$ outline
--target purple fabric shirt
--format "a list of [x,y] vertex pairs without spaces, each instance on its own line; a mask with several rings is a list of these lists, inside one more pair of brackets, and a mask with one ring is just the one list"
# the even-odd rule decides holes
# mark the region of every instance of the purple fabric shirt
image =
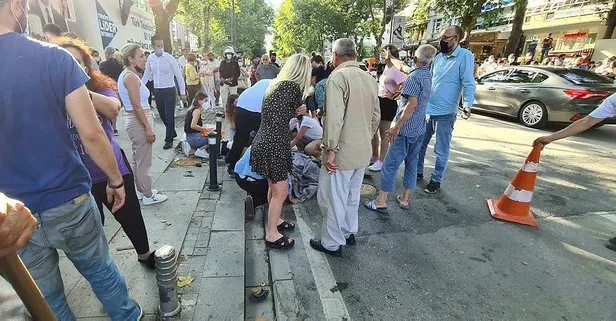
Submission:
[[[99,183],[107,181],[107,177],[103,171],[99,168],[88,154],[79,136],[76,128],[69,117],[68,119],[68,126],[72,139],[84,165],[85,165],[90,175],[93,184]],[[117,164],[121,174],[124,176],[131,173],[123,159],[121,148],[113,135],[113,129],[111,120],[97,112],[98,118],[111,144]],[[109,97],[117,97],[114,91],[110,89],[103,89],[98,91],[99,94]]]

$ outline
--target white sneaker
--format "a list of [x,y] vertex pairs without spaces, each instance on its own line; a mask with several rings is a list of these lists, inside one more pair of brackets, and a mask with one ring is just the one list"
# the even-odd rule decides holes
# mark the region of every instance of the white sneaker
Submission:
[[383,162],[379,160],[377,160],[374,164],[368,167],[369,170],[372,171],[376,172],[381,171],[381,170],[383,166]]
[[142,201],[142,205],[147,206],[147,205],[151,205],[163,202],[167,200],[168,198],[168,196],[161,194],[153,193],[152,197],[150,198],[144,196]]
[[200,148],[195,151],[194,155],[197,157],[206,159],[209,158],[209,153],[204,149]]
[[186,141],[183,141],[182,144],[182,150],[183,154],[187,157],[190,156],[191,148],[190,144]]
[[[142,200],[144,197],[144,196],[141,192],[140,193],[137,189],[136,192],[138,200]],[[152,189],[152,193],[155,194],[159,193],[158,192],[156,189]]]

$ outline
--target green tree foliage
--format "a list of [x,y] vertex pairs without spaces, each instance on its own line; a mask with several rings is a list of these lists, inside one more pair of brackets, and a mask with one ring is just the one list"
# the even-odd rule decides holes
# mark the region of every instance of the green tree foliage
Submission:
[[220,55],[226,46],[233,46],[235,50],[253,54],[261,52],[268,29],[272,23],[274,13],[272,8],[266,4],[264,0],[235,0],[233,10],[230,0],[182,0],[178,13],[178,19],[187,25],[193,32],[199,36],[201,48],[205,51],[211,51]]
[[416,7],[414,8],[411,16],[407,25],[406,31],[408,32],[412,39],[416,40],[421,39],[423,34],[427,29],[427,23],[429,19],[430,9],[430,4],[431,0],[419,0]]
[[364,39],[371,36],[375,37],[379,46],[386,27],[394,13],[399,11],[408,4],[409,0],[395,0],[393,9],[385,12],[386,0],[341,0],[337,1],[325,0],[285,0],[282,4],[274,19],[275,34],[274,39],[274,47],[283,57],[303,50],[307,52],[314,51],[322,51],[323,41],[327,40],[331,41],[338,38],[345,37],[353,38],[358,44],[358,49],[360,53],[364,51],[363,44]]
[[[434,2],[434,9],[438,12],[444,14],[446,19],[458,18],[461,26],[465,33],[465,38],[468,38],[470,32],[474,29],[478,19],[480,16],[485,20],[490,20],[495,18],[501,11],[501,0],[440,0]],[[483,6],[491,6],[493,10],[482,12]]]

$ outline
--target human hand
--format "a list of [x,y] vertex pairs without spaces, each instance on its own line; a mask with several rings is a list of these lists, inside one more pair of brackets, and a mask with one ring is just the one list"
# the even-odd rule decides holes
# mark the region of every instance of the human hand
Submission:
[[187,96],[185,95],[181,95],[180,98],[182,102],[187,103]]
[[121,208],[122,208],[125,202],[125,195],[126,197],[124,185],[122,187],[115,189],[108,186],[107,184],[106,189],[107,199],[109,203],[113,203],[112,209],[112,213],[114,213]]
[[307,112],[307,108],[305,104],[302,104],[301,106],[296,109],[296,116],[303,115],[305,115]]
[[337,165],[335,157],[336,157],[336,153],[334,151],[330,150],[325,152],[327,153],[326,167],[327,169],[329,174],[331,174],[335,173],[338,169],[338,165]]
[[541,136],[543,137],[539,137],[533,141],[533,146],[540,145],[543,147],[553,141],[550,136]]
[[147,128],[146,130],[147,142],[151,144],[153,144],[155,142],[156,138],[155,134],[151,128]]
[[0,192],[0,258],[4,257],[15,252],[26,245],[37,226],[38,222],[27,207],[21,202],[7,197]]
[[467,107],[465,107],[463,108],[463,112],[465,119],[466,119],[470,118],[472,113],[471,108]]
[[386,131],[388,141],[391,143],[394,143],[395,139],[399,133],[400,131],[400,127],[398,127],[397,125],[393,127]]

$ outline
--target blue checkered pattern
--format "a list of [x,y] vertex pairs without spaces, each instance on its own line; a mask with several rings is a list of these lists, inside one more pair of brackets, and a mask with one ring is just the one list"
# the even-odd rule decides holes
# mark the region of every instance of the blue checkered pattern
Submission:
[[417,97],[418,105],[411,117],[401,129],[399,135],[409,137],[417,137],[424,134],[426,126],[426,112],[431,93],[432,83],[432,75],[429,67],[420,67],[412,70],[405,82],[401,95],[402,97],[401,106],[396,117],[396,121],[400,119],[401,115],[409,97]]

